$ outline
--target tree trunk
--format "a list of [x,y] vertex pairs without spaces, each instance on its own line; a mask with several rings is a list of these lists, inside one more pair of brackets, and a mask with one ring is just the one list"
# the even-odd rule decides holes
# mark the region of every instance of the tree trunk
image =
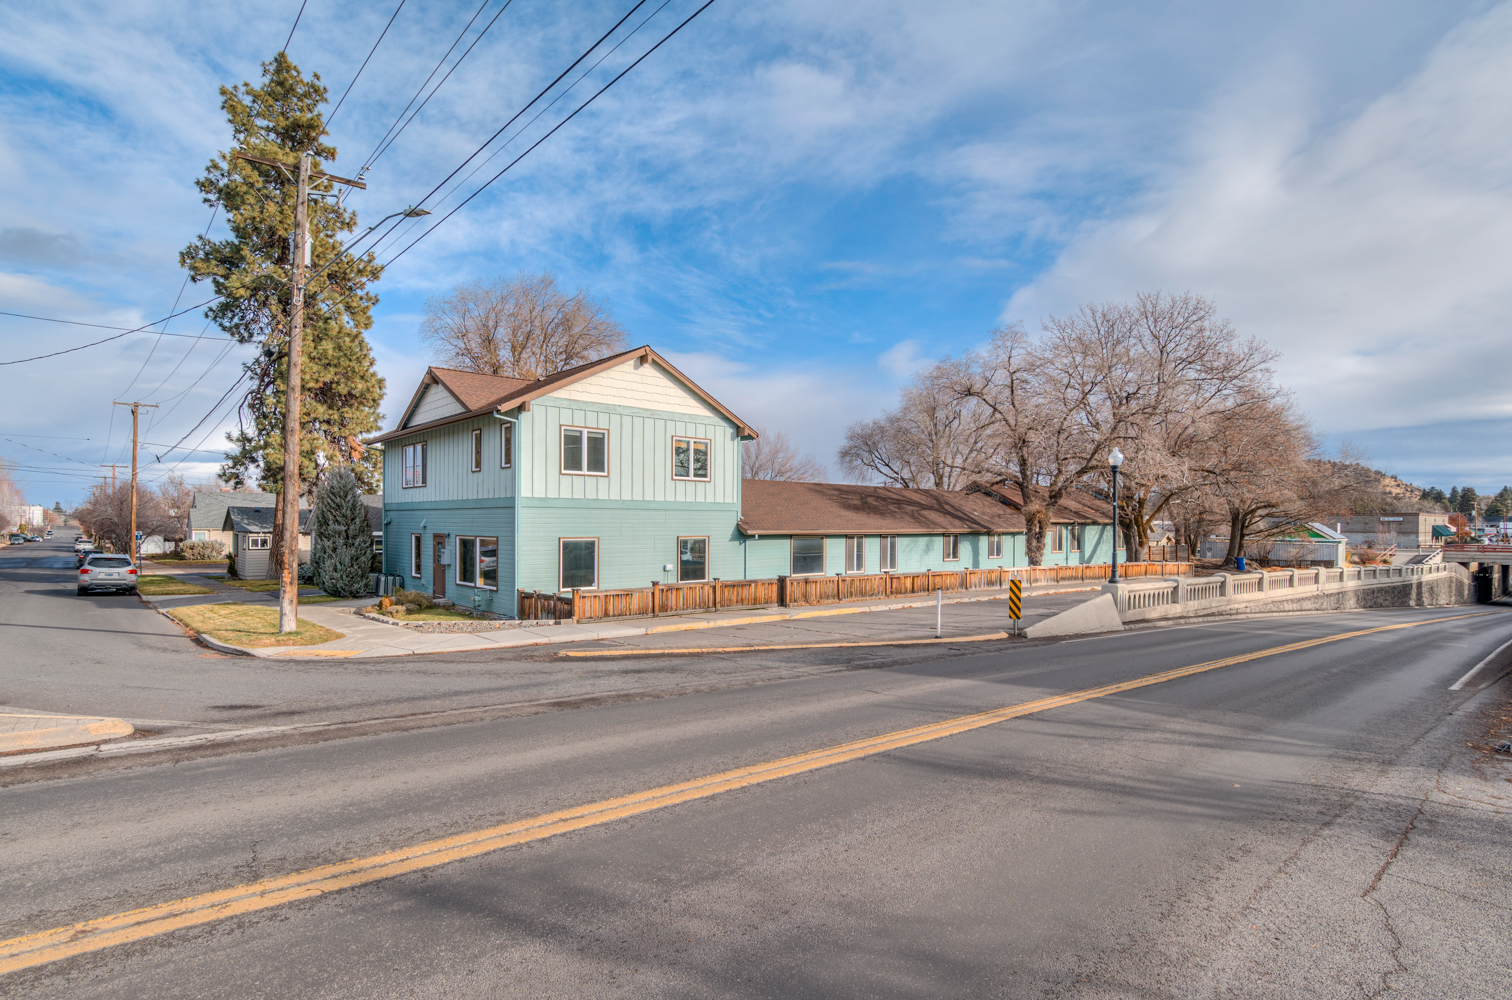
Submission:
[[1042,565],[1045,548],[1045,542],[1049,524],[1049,514],[1047,508],[1025,505],[1022,512],[1026,525],[1025,538],[1026,556],[1030,566]]
[[1242,512],[1235,510],[1230,511],[1230,538],[1228,550],[1222,566],[1225,569],[1237,569],[1237,559],[1243,552],[1245,518]]
[[283,534],[283,512],[281,492],[274,495],[274,524],[265,579],[281,579],[284,553]]

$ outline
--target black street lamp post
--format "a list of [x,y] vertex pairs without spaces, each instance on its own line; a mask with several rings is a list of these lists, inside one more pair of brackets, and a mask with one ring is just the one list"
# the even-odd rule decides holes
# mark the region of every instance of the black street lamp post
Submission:
[[1120,530],[1118,496],[1118,474],[1125,457],[1119,449],[1115,446],[1109,456],[1109,464],[1112,475],[1113,518],[1112,531],[1112,550],[1111,554],[1112,570],[1109,583],[1119,583],[1117,548],[1118,535]]

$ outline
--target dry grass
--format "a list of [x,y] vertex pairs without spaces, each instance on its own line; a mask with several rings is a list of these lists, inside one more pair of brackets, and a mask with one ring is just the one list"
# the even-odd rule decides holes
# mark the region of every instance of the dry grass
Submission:
[[209,588],[186,582],[172,576],[144,574],[138,577],[138,592],[145,596],[163,596],[207,594],[214,592]]
[[239,603],[223,603],[174,609],[170,614],[191,630],[230,644],[251,648],[312,645],[344,638],[343,634],[298,618],[298,628],[294,633],[282,634],[278,633],[278,612],[277,608],[253,606]]
[[[399,615],[389,615],[397,621],[479,621],[477,617],[448,608],[433,607]],[[380,610],[379,614],[386,614]]]

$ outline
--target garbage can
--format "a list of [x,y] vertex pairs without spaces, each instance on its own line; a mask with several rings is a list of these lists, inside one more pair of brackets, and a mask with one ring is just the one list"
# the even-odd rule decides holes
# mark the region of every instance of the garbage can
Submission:
[[1237,557],[1237,571],[1242,573],[1246,571],[1246,561],[1245,557],[1241,555],[1242,556]]

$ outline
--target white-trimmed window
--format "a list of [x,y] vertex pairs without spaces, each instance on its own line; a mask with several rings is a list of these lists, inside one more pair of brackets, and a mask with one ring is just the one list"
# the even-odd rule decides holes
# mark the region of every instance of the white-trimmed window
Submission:
[[500,468],[511,468],[513,463],[514,443],[514,424],[510,422],[503,422],[501,426]]
[[564,426],[561,430],[561,449],[562,457],[561,470],[563,474],[590,475],[607,475],[607,430]]
[[793,536],[791,540],[791,572],[793,576],[810,575],[822,575],[825,571],[825,536]]
[[711,442],[707,439],[674,436],[672,440],[673,446],[673,478],[678,480],[709,481],[711,477],[710,472],[710,452]]
[[865,573],[865,536],[859,535],[847,535],[846,540],[845,563],[845,573],[852,574]]
[[709,580],[708,553],[708,537],[678,537],[678,579],[679,583],[690,582],[703,582]]
[[383,532],[372,532],[373,544],[373,551],[375,555],[381,557],[383,553],[384,541]]
[[208,540],[208,531],[194,531],[192,534],[192,541],[204,541]]
[[945,534],[943,537],[943,561],[959,561],[960,557],[960,536],[957,534]]
[[885,535],[879,537],[880,549],[880,571],[895,571],[898,567],[898,535]]
[[476,428],[471,431],[470,440],[470,472],[481,472],[483,464],[482,428]]
[[403,472],[402,483],[403,488],[422,487],[426,485],[427,462],[427,442],[420,442],[415,444],[407,445],[402,449]]
[[271,548],[271,535],[247,535],[247,548],[250,550],[267,550]]
[[560,538],[559,543],[560,560],[559,581],[559,590],[586,589],[597,589],[599,569],[599,538]]
[[410,575],[416,579],[422,576],[422,563],[423,543],[421,534],[415,533],[411,535],[411,568]]
[[1000,533],[990,533],[988,536],[988,559],[1001,559],[1003,556],[1003,535]]
[[1071,524],[1066,526],[1068,552],[1080,552],[1082,545],[1082,532],[1083,526],[1080,524]]
[[1057,526],[1050,529],[1051,547],[1051,553],[1060,553],[1064,551],[1064,526]]
[[458,536],[456,543],[455,575],[457,584],[493,590],[498,588],[498,537],[472,536]]

